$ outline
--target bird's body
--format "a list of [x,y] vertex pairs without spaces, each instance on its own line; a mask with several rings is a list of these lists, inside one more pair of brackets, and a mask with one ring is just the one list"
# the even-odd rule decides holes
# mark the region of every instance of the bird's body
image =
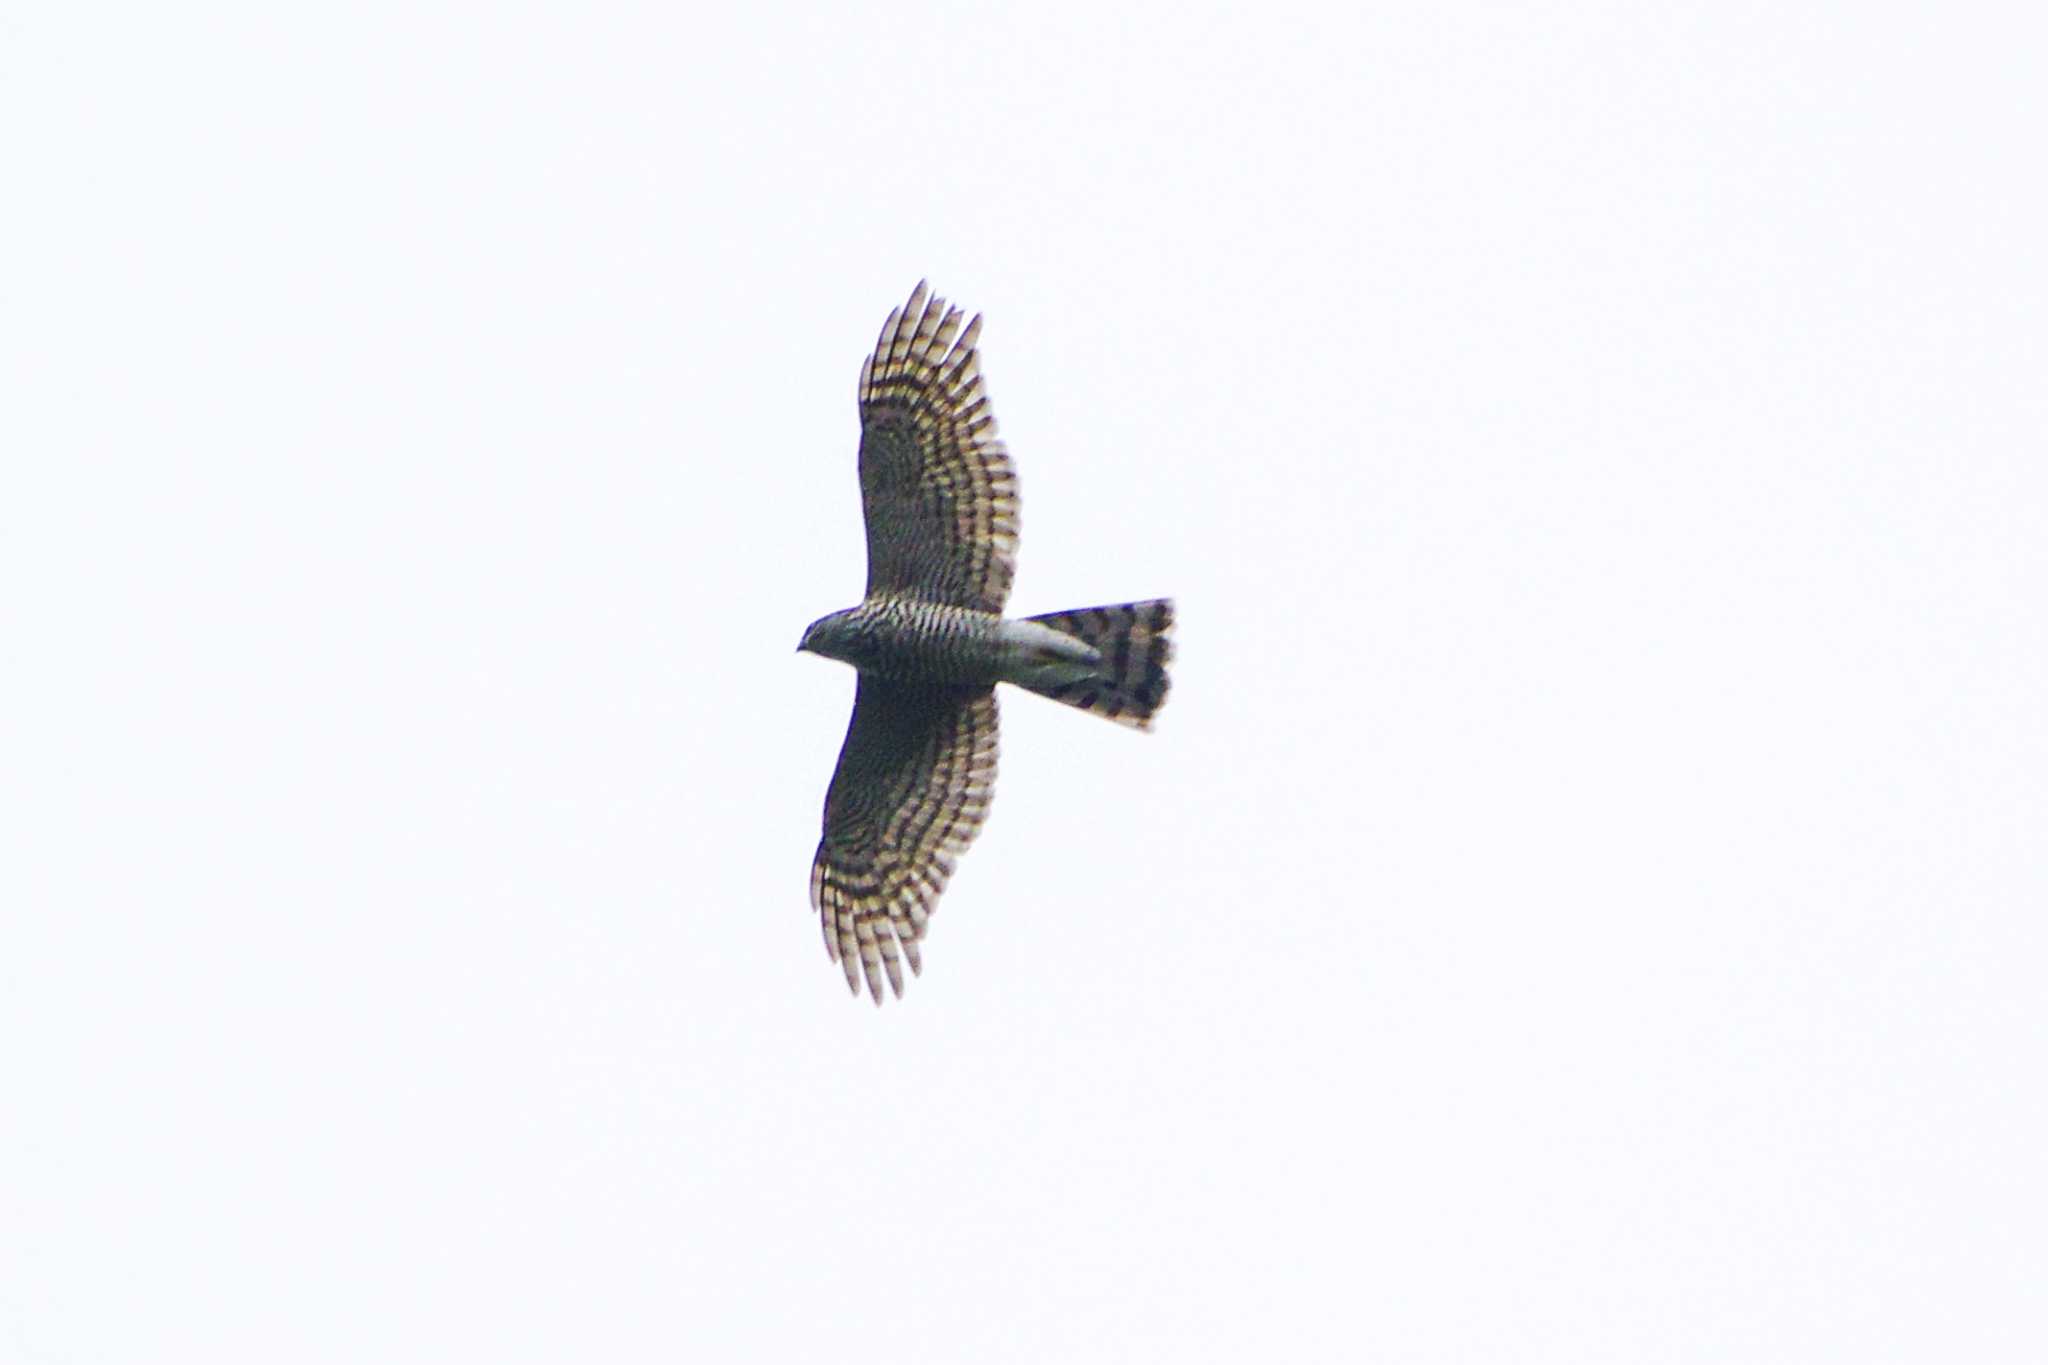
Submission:
[[826,801],[823,835],[812,867],[811,892],[828,948],[856,992],[863,978],[878,1005],[884,979],[901,995],[900,959],[921,970],[920,942],[956,859],[978,833],[992,795],[997,745],[996,683],[1010,683],[1137,728],[1146,728],[1167,694],[1173,604],[1164,599],[1009,619],[1002,615],[1013,573],[1018,513],[1015,473],[996,434],[978,364],[979,317],[960,329],[960,314],[919,284],[905,307],[892,312],[862,373],[860,474],[868,541],[869,579],[863,602],[812,623],[799,648],[848,663],[860,672],[854,713]]
[[1035,689],[1090,677],[1102,662],[1101,652],[1080,639],[1030,619],[1012,620],[981,610],[896,598],[882,598],[822,618],[807,635],[803,648],[850,664],[862,672],[905,683],[974,687],[1006,682]]
[[851,665],[862,672],[908,683],[986,687],[999,680],[1003,651],[1001,615],[972,608],[884,596],[821,619],[807,636],[804,648]]

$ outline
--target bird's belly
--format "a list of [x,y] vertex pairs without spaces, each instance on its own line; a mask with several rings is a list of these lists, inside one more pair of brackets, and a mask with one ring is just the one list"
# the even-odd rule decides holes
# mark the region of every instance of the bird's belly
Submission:
[[906,604],[889,613],[871,639],[863,658],[853,662],[863,671],[899,681],[952,686],[983,686],[996,682],[1001,670],[1001,618],[991,613],[935,604]]

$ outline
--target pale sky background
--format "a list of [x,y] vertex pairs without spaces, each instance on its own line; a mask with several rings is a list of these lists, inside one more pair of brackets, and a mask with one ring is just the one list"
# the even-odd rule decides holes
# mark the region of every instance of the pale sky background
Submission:
[[[1250,7],[143,6],[11,3],[0,18],[0,532],[6,815],[0,891],[0,1360],[93,1361],[2026,1361],[2048,1360],[2048,384],[2047,21],[2023,4]],[[793,646],[863,584],[853,384],[882,319],[920,277],[985,317],[988,384],[1024,490],[1019,613],[1171,593],[1181,604],[1175,692],[1152,736],[1011,693],[993,818],[948,891],[907,998],[877,1012],[827,962],[804,887],[854,676]]]

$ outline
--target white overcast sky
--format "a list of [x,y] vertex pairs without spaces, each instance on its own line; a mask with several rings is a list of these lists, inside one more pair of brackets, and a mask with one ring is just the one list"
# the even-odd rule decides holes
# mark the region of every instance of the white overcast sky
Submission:
[[[2048,265],[2046,22],[2023,4],[1400,6],[93,5],[28,3],[0,16],[0,680],[7,798],[0,894],[0,1358],[9,1361],[2038,1361],[2048,1357]],[[1174,695],[1151,736],[1008,693],[998,800],[935,918],[922,979],[882,1011],[848,997],[806,903],[806,877],[854,675],[793,646],[863,584],[853,384],[881,321],[921,277],[986,318],[985,368],[1024,491],[1019,613],[1171,593],[1181,605]]]

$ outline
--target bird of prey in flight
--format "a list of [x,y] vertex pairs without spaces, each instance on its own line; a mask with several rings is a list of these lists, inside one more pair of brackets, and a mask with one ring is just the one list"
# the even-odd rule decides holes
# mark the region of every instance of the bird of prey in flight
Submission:
[[827,948],[857,996],[862,978],[879,1006],[884,982],[900,997],[904,963],[921,972],[921,942],[955,862],[981,829],[992,797],[997,755],[997,682],[1011,684],[1138,729],[1147,729],[1168,692],[1174,603],[1160,599],[1010,619],[1003,615],[1013,575],[1019,520],[1017,482],[985,392],[977,347],[982,319],[968,321],[920,282],[905,305],[891,312],[859,379],[859,474],[868,547],[868,581],[862,603],[812,622],[799,647],[857,668],[855,708],[826,799],[809,889]]

